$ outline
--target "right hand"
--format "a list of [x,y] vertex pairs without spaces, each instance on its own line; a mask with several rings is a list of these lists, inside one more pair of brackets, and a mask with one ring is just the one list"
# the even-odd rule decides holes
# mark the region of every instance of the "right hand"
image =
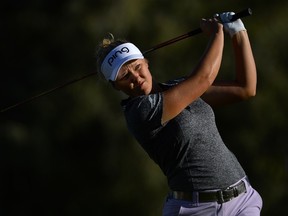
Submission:
[[223,27],[223,25],[217,21],[218,20],[214,18],[212,19],[201,19],[200,23],[200,27],[204,34],[209,35],[209,36],[217,33],[222,31]]

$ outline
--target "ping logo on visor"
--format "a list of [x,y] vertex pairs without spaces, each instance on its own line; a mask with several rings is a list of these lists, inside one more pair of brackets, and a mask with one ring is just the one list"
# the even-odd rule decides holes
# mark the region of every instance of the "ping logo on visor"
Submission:
[[136,59],[143,59],[144,57],[140,50],[133,44],[131,43],[125,43],[118,46],[111,51],[109,53],[105,58],[101,66],[101,72],[104,76],[106,80],[108,80],[115,81],[117,77],[119,71],[122,65],[126,63],[128,61]]

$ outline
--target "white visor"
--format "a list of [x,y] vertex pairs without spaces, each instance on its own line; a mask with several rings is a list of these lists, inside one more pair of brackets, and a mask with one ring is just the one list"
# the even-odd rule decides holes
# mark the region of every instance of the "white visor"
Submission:
[[143,59],[144,57],[140,50],[133,44],[131,43],[125,43],[118,46],[111,51],[110,52],[105,58],[101,66],[101,71],[107,81],[108,80],[115,81],[117,77],[119,71],[122,65],[128,61],[136,59]]

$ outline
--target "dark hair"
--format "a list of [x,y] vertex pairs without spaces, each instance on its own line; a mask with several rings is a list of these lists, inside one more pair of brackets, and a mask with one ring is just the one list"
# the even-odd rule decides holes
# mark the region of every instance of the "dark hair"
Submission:
[[107,38],[106,36],[101,43],[97,46],[96,53],[96,64],[98,75],[101,75],[99,76],[103,77],[103,75],[101,71],[101,67],[102,63],[111,50],[112,50],[116,47],[124,43],[126,43],[129,41],[122,39],[120,39],[114,40],[114,37],[110,32]]

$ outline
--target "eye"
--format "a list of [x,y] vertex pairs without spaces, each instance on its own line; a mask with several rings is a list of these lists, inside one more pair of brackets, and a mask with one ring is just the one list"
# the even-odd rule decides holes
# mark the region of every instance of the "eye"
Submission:
[[123,79],[128,79],[130,74],[130,73],[127,72],[123,77]]
[[137,71],[141,69],[141,64],[140,63],[135,66],[135,70]]
[[128,79],[130,74],[126,71],[126,72],[123,73],[120,79],[121,80],[127,80]]

